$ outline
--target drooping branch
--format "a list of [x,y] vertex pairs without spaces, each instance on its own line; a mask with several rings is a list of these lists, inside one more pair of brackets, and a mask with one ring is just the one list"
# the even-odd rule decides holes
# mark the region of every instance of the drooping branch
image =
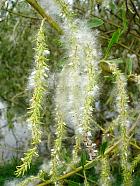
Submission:
[[30,4],[45,20],[46,18],[46,20],[50,25],[50,26],[56,30],[59,34],[62,34],[63,32],[58,23],[51,18],[53,17],[50,17],[38,3],[36,0],[26,0],[26,2]]

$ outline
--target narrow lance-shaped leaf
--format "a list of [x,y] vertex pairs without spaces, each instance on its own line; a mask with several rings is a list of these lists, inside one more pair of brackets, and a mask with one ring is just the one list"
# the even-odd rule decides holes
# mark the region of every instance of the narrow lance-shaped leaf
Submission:
[[118,43],[121,33],[121,29],[119,27],[113,34],[110,40],[107,48],[105,54],[105,60],[109,55],[110,51],[114,44]]

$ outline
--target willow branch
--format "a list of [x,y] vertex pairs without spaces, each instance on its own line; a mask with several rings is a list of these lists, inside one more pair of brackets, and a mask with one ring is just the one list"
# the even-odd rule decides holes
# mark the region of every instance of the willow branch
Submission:
[[53,20],[52,17],[50,17],[38,3],[36,0],[26,0],[28,4],[29,3],[44,19],[46,19],[46,20],[50,25],[50,26],[56,30],[59,34],[63,34],[63,32],[58,23]]

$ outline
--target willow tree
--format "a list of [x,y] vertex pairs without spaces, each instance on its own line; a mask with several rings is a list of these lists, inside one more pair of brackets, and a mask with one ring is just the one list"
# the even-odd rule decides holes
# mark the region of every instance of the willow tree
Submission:
[[[1,6],[1,21],[5,29],[8,28],[9,23],[19,21],[20,29],[25,26],[20,24],[20,20],[26,19],[25,23],[30,23],[33,28],[31,28],[31,37],[28,42],[34,41],[34,57],[34,63],[28,68],[27,73],[32,66],[33,82],[31,90],[32,97],[28,103],[29,110],[27,114],[32,126],[32,137],[31,146],[21,159],[21,164],[17,166],[16,177],[24,176],[25,172],[29,169],[34,158],[40,155],[38,148],[42,142],[42,135],[46,134],[52,138],[47,138],[51,145],[49,150],[50,156],[45,170],[42,168],[36,176],[29,177],[22,181],[19,185],[26,185],[37,180],[39,186],[52,184],[57,185],[79,185],[80,183],[86,185],[109,185],[122,183],[126,186],[135,184],[135,180],[138,170],[135,172],[139,159],[139,148],[137,131],[135,132],[140,117],[137,109],[139,101],[139,49],[138,45],[140,40],[139,25],[140,14],[139,13],[139,1],[88,1],[81,0],[69,1],[60,0],[46,1],[26,0],[26,3],[21,1],[17,2],[10,6],[8,1],[2,1]],[[16,42],[16,36],[12,41],[19,44],[19,49],[13,48],[10,58],[11,59],[15,50],[17,57],[19,50],[25,48],[21,45],[26,41],[22,34]],[[2,93],[1,97],[7,100],[11,106],[16,104],[11,100],[8,93],[6,94]],[[26,79],[23,83],[24,87],[29,81],[26,75]],[[3,40],[2,43],[4,47],[9,43]],[[15,25],[14,30],[14,34],[19,32]],[[4,49],[1,61],[6,53]],[[26,53],[27,60],[32,61]],[[29,29],[25,37],[29,37]],[[51,99],[51,108],[48,100]],[[21,104],[20,100],[17,111]],[[2,32],[4,37],[8,37]],[[26,11],[24,6],[28,7]],[[29,90],[30,84],[27,85]]]

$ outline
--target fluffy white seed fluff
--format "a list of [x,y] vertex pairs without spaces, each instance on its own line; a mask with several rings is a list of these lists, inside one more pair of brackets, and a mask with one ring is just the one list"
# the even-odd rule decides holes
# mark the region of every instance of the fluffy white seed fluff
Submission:
[[5,186],[16,186],[19,182],[19,180],[15,179],[11,181],[6,181],[4,185]]
[[[69,127],[74,128],[76,133],[81,133],[83,132],[82,125],[80,129],[79,127],[81,122],[82,122],[83,118],[84,106],[86,97],[90,95],[94,96],[98,95],[98,89],[97,85],[92,89],[94,90],[87,91],[87,87],[89,83],[88,70],[88,63],[85,51],[87,47],[91,50],[90,54],[90,58],[92,56],[90,63],[94,68],[97,74],[98,74],[98,62],[100,54],[99,50],[97,48],[96,39],[97,35],[97,31],[96,31],[92,33],[88,27],[87,26],[86,22],[77,20],[71,24],[67,19],[64,23],[65,36],[62,39],[64,42],[67,49],[68,55],[68,60],[66,64],[64,66],[61,72],[58,76],[56,84],[57,84],[55,99],[55,102],[61,113],[63,113],[63,117],[65,121],[65,123],[67,123]],[[78,129],[77,127],[78,124]]]
[[45,10],[48,14],[55,18],[58,16],[55,16],[60,14],[60,11],[54,0],[46,0],[48,1],[44,0],[40,0],[40,3],[41,5]]

